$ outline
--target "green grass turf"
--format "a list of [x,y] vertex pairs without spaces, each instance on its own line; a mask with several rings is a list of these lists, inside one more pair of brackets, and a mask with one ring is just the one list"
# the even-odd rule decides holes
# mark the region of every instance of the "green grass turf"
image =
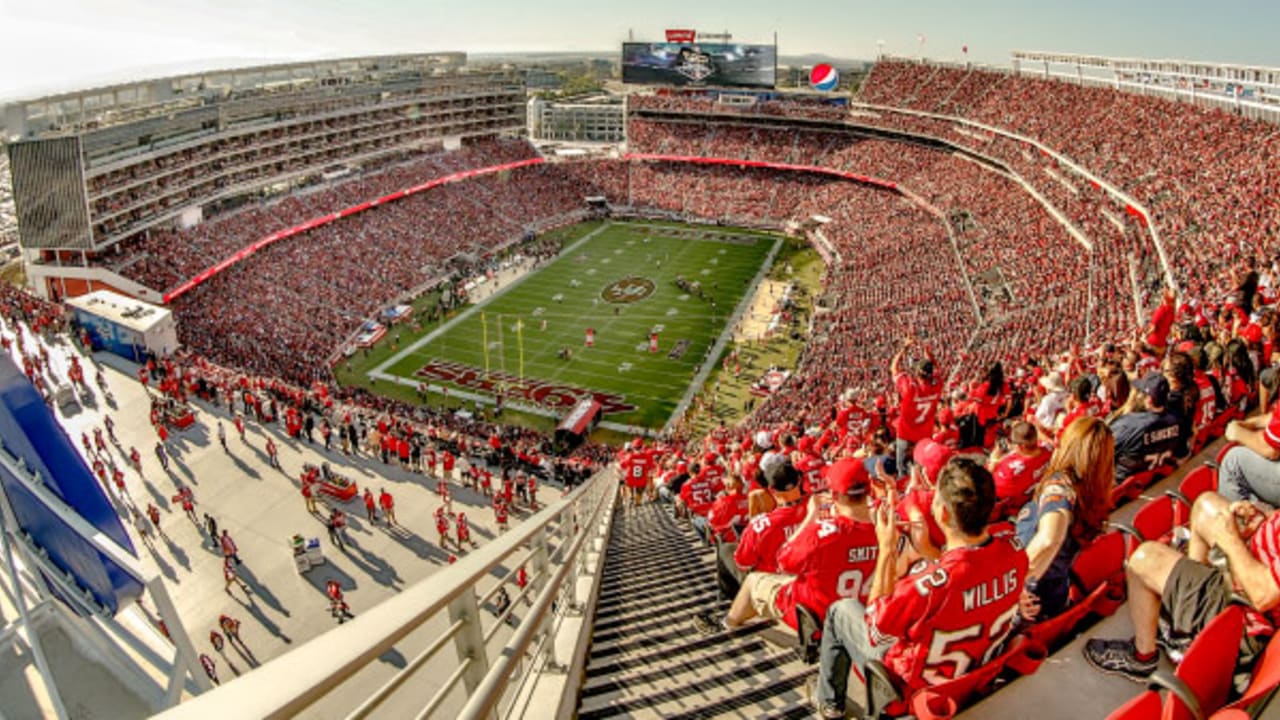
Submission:
[[[384,372],[416,383],[415,372],[433,360],[449,361],[484,371],[486,367],[485,339],[488,343],[487,369],[535,381],[619,395],[636,410],[606,415],[605,422],[659,429],[668,420],[776,242],[775,236],[741,232],[734,243],[670,237],[660,225],[612,223],[574,248],[574,236],[566,237],[566,246],[573,248],[439,332],[425,344],[394,355]],[[632,276],[653,280],[654,293],[632,304],[611,303],[601,293],[615,281]],[[678,275],[699,282],[716,303],[687,294],[675,284]],[[648,332],[660,324],[658,353],[648,353]],[[690,341],[681,358],[669,359],[668,354],[680,340]],[[595,347],[584,347],[585,328],[595,328]],[[572,349],[572,359],[565,361],[557,356],[563,346]],[[587,236],[600,225],[586,225],[577,237]],[[530,406],[529,401],[517,398],[511,402]],[[521,363],[520,335],[523,339],[523,367]],[[694,228],[719,232],[717,228]]]

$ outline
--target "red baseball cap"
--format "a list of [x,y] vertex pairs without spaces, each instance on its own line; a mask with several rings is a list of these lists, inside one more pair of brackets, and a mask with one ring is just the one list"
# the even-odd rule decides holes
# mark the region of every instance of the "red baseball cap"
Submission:
[[913,453],[913,461],[923,469],[927,479],[931,484],[936,482],[939,473],[949,460],[956,454],[954,450],[942,444],[930,439],[925,439],[916,444]]
[[856,459],[846,458],[824,468],[823,474],[833,495],[843,495],[855,497],[865,495],[869,490],[870,479],[863,462]]

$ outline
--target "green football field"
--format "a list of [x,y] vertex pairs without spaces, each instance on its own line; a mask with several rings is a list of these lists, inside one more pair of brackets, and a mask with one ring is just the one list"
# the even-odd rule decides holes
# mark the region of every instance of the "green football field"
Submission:
[[[559,417],[585,395],[601,400],[607,426],[661,429],[680,403],[740,306],[749,302],[748,295],[781,240],[775,236],[707,227],[611,222],[602,226],[586,225],[578,237],[570,236],[561,255],[388,358],[371,373],[376,378],[413,386],[425,381],[434,392],[489,402],[500,391],[510,408]],[[586,328],[594,329],[594,346],[585,346]],[[650,352],[650,332],[657,332],[657,352]]]

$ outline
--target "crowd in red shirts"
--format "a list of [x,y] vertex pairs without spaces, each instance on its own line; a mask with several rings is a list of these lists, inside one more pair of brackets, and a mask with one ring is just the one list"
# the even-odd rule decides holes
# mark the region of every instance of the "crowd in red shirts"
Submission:
[[446,153],[438,144],[404,162],[389,166],[381,165],[366,169],[365,174],[342,179],[331,185],[302,190],[277,201],[248,207],[216,216],[194,227],[181,230],[155,229],[139,240],[126,242],[117,247],[124,257],[112,257],[109,262],[126,276],[161,292],[169,290],[239,250],[268,235],[353,206],[460,171],[482,168],[535,157],[536,153],[528,143],[520,140],[480,141]]
[[180,336],[185,345],[220,362],[305,383],[330,378],[328,362],[338,346],[384,306],[432,283],[449,281],[482,270],[491,253],[549,225],[576,220],[586,214],[580,190],[552,168],[535,167],[513,170],[508,177],[488,177],[442,186],[310,231],[303,236],[276,243],[179,298],[172,305],[179,318]]

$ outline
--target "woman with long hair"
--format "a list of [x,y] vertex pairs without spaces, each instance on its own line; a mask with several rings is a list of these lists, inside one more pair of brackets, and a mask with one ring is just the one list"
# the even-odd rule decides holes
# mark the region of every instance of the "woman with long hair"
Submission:
[[1101,419],[1084,417],[1073,422],[1063,433],[1059,446],[1050,460],[1032,498],[1021,511],[1016,522],[1017,534],[1026,548],[1029,561],[1027,586],[1022,610],[1025,620],[1034,621],[1055,616],[1065,609],[1068,597],[1070,568],[1080,548],[1099,535],[1110,511],[1110,494],[1114,480],[1115,442],[1110,429]]
[[1176,457],[1183,458],[1189,454],[1190,444],[1194,431],[1195,412],[1199,401],[1199,388],[1195,380],[1195,368],[1191,356],[1185,352],[1171,351],[1165,357],[1162,364],[1162,372],[1169,384],[1170,390],[1166,408],[1178,418],[1179,432],[1178,442],[1174,452]]

